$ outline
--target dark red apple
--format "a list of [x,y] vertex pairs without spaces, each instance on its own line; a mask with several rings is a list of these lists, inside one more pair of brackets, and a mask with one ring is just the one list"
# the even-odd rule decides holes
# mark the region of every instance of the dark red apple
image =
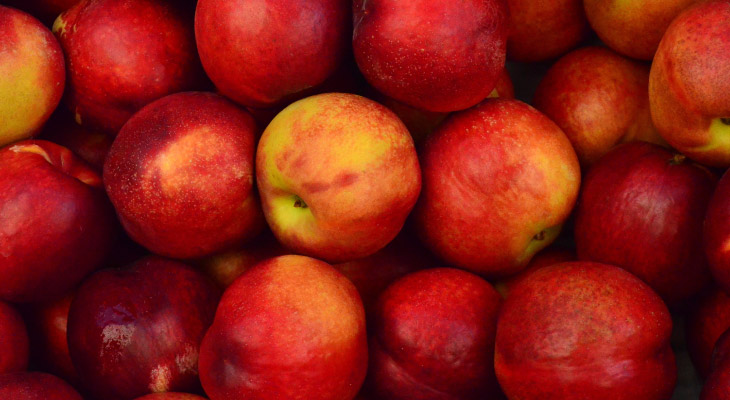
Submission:
[[562,248],[556,246],[545,249],[536,254],[525,269],[517,274],[500,280],[495,283],[495,288],[503,297],[507,297],[512,287],[528,277],[532,273],[542,268],[556,264],[565,262],[576,261],[577,257],[574,250],[570,250]]
[[714,348],[712,360],[712,371],[705,383],[699,400],[726,400],[730,399],[730,330],[724,332],[722,336],[717,341]]
[[10,304],[0,301],[0,374],[11,372],[23,371],[28,367],[29,353],[29,339],[25,324],[20,314]]
[[204,400],[206,399],[197,395],[183,393],[167,392],[165,393],[158,393],[150,394],[140,397],[134,400]]
[[38,372],[18,372],[14,373],[0,374],[0,399],[13,400],[83,400],[80,394],[71,386],[61,379],[49,374]]
[[78,283],[82,278],[100,265],[110,249],[116,228],[113,211],[104,193],[101,178],[95,171],[65,148],[46,141],[21,141],[0,150],[0,298],[17,302],[42,301],[60,297]]
[[82,383],[95,398],[107,400],[132,398],[154,392],[177,391],[196,391],[199,387],[197,366],[200,341],[213,320],[219,294],[218,289],[202,273],[182,263],[157,257],[147,257],[124,269],[108,269],[97,272],[82,284],[70,307],[68,319],[68,344],[72,360]]
[[704,248],[709,262],[710,270],[716,282],[726,291],[730,291],[730,175],[726,171],[719,182],[710,202],[704,222]]
[[694,365],[701,376],[705,377],[709,375],[713,350],[718,339],[730,326],[730,297],[722,289],[714,288],[702,294],[697,302],[687,314],[686,328],[687,348]]
[[59,108],[51,117],[41,133],[41,138],[45,139],[65,147],[96,169],[101,172],[106,157],[111,147],[113,140],[112,136],[102,132],[92,130],[82,126],[75,122],[71,113],[65,109]]
[[386,289],[379,298],[376,313],[374,335],[370,341],[370,355],[369,380],[377,399],[433,399],[496,399],[499,391],[494,372],[493,360],[497,315],[501,300],[500,296],[488,282],[468,272],[449,268],[436,268],[412,273],[398,280]]

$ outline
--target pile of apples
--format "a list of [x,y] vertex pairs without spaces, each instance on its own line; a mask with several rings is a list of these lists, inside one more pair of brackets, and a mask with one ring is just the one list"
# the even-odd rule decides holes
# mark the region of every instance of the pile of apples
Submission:
[[0,400],[258,400],[483,400],[658,400],[679,399],[676,351],[688,351],[703,382],[702,400],[730,399],[730,175],[724,173],[730,165],[730,0],[7,0],[0,7]]

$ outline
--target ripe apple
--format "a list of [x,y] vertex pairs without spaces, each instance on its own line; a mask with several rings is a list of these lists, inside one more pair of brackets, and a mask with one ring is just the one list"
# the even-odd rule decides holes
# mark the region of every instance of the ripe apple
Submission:
[[38,372],[17,372],[13,373],[0,374],[0,398],[11,400],[83,400],[80,394],[71,386],[61,379],[49,374]]
[[343,262],[365,257],[381,249],[398,234],[418,197],[422,185],[417,156],[412,139],[403,123],[387,108],[363,97],[349,94],[330,93],[310,97],[294,103],[277,115],[265,131],[258,145],[256,164],[257,181],[266,218],[274,234],[281,243],[295,252],[334,262]]
[[324,262],[302,256],[282,256],[264,261],[245,272],[225,291],[217,310],[214,323],[206,334],[201,346],[199,368],[203,387],[211,400],[261,399],[324,400],[353,399],[364,379],[367,367],[367,345],[364,310],[356,289],[348,279]]
[[663,144],[663,140],[654,127],[650,116],[648,93],[649,66],[622,57],[610,50],[600,47],[585,47],[570,53],[560,59],[552,66],[538,86],[534,98],[535,107],[547,115],[565,132],[575,149],[582,166],[588,168],[618,143],[640,140]]
[[222,97],[211,93],[191,92],[170,95],[146,106],[132,117],[118,134],[107,157],[104,168],[104,180],[107,191],[123,226],[131,238],[157,254],[177,258],[200,257],[227,249],[257,235],[264,224],[254,185],[254,170],[255,122],[249,114]]
[[423,170],[423,190],[414,214],[418,233],[429,249],[449,263],[491,277],[515,274],[526,266],[534,254],[554,241],[575,203],[580,182],[580,171],[576,155],[565,134],[548,118],[530,106],[516,100],[495,99],[486,101],[471,109],[454,114],[427,139],[420,158]]
[[668,400],[673,392],[677,376],[677,369],[670,343],[672,324],[669,312],[660,298],[648,286],[626,271],[614,266],[587,262],[570,262],[545,267],[531,274],[512,288],[501,309],[497,326],[495,358],[495,368],[498,380],[507,397],[513,399],[617,399]]
[[64,56],[58,42],[50,31],[39,21],[30,15],[16,9],[0,5],[0,50],[2,54],[0,58],[0,147],[19,140],[28,138],[38,133],[59,103],[64,91],[65,79]]
[[131,116],[145,105],[168,94],[197,88],[202,84],[204,77],[197,55],[192,24],[192,13],[185,13],[185,8],[166,0],[82,0],[74,6],[61,14],[54,23],[53,32],[57,35],[66,56],[68,77],[68,88],[65,101],[74,114],[77,122],[92,129],[115,134]]
[[371,384],[377,399],[482,399],[497,398],[499,389],[494,372],[493,357],[497,315],[501,300],[500,296],[488,282],[468,272],[450,268],[437,268],[412,273],[398,280],[386,289],[379,298],[375,318],[374,336],[370,340],[371,360],[369,370]]
[[0,375],[5,373],[12,372],[23,371],[28,367],[29,353],[29,341],[26,326],[20,314],[10,304],[0,301]]
[[663,37],[655,56],[650,75],[649,92],[652,119],[658,131],[669,144],[684,154],[704,164],[720,167],[730,166],[730,79],[730,38],[730,3],[726,0],[710,0],[693,6],[681,13],[671,24]]
[[714,288],[703,293],[697,302],[687,314],[686,328],[687,346],[690,356],[696,369],[702,377],[706,377],[710,374],[712,353],[718,339],[730,326],[730,297],[722,289]]
[[134,398],[148,393],[171,391],[194,391],[199,388],[198,373],[199,346],[204,334],[212,322],[220,294],[218,289],[200,272],[184,264],[158,257],[147,257],[123,269],[108,269],[97,272],[82,284],[70,307],[68,318],[68,343],[70,354],[82,383],[95,398],[109,400]]
[[730,290],[730,230],[727,225],[730,221],[730,175],[726,172],[720,180],[710,202],[704,221],[704,245],[711,272],[718,285],[726,291]]
[[574,250],[551,246],[541,251],[534,256],[526,268],[515,275],[497,281],[494,286],[497,291],[505,298],[509,295],[511,288],[539,269],[560,263],[576,261],[577,257]]
[[353,49],[358,66],[369,83],[385,95],[411,106],[433,112],[447,112],[465,109],[478,103],[491,93],[505,64],[506,42],[508,29],[507,16],[507,4],[505,0],[467,0],[456,2],[449,0],[418,0],[412,1],[384,0],[355,0],[353,4],[354,20]]
[[47,141],[29,139],[0,149],[0,299],[21,302],[52,300],[63,295],[103,262],[113,242],[116,229],[113,211],[104,193],[101,178],[96,172],[67,149]]
[[206,399],[197,395],[184,393],[168,392],[163,393],[158,393],[150,394],[140,397],[134,400],[206,400]]
[[679,305],[697,293],[710,282],[710,275],[702,245],[702,222],[717,180],[714,174],[704,167],[689,161],[686,157],[649,143],[635,142],[616,147],[593,166],[584,179],[576,211],[574,234],[578,259],[605,263],[622,267],[646,282],[671,306]]
[[722,336],[717,341],[714,348],[712,360],[712,371],[705,383],[699,400],[727,400],[730,396],[730,330],[724,332]]
[[58,109],[51,117],[41,132],[41,138],[60,145],[67,148],[95,169],[100,172],[102,171],[104,162],[113,142],[113,137],[105,133],[89,129],[76,123],[71,113],[64,109]]

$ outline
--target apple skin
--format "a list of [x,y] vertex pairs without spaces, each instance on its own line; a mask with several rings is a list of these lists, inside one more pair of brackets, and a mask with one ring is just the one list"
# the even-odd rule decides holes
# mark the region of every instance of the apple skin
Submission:
[[60,45],[51,32],[39,21],[27,13],[0,5],[0,47],[3,55],[0,59],[0,147],[19,140],[26,139],[38,133],[59,103],[63,94],[65,85],[65,75],[64,58]]
[[728,245],[730,238],[730,229],[726,226],[730,220],[730,175],[726,171],[720,180],[714,193],[710,201],[704,221],[704,249],[708,259],[711,273],[716,283],[725,290],[730,292],[730,249]]
[[677,376],[677,370],[670,342],[672,323],[668,309],[659,297],[648,286],[626,271],[614,266],[587,262],[574,262],[553,265],[536,271],[512,288],[501,309],[497,326],[495,358],[495,370],[500,384],[508,398],[561,399],[669,400],[673,392]]
[[576,155],[565,134],[548,118],[530,106],[516,100],[490,99],[471,109],[454,114],[428,138],[420,155],[423,174],[423,190],[414,214],[417,232],[429,249],[448,263],[490,277],[500,277],[517,273],[527,265],[534,254],[551,243],[558,235],[576,200],[580,183],[580,169]]
[[525,62],[532,62],[548,60],[559,56],[575,47],[588,36],[589,29],[582,0],[551,0],[543,1],[521,0],[508,0],[510,14],[509,21],[511,30],[507,42],[507,57],[511,60]]
[[310,97],[294,103],[277,115],[265,131],[258,145],[256,164],[257,181],[266,218],[273,233],[282,244],[294,252],[333,262],[343,262],[365,257],[381,249],[397,235],[418,198],[421,187],[421,176],[415,147],[407,129],[394,113],[376,102],[351,94],[330,93]]
[[38,302],[61,297],[104,261],[116,235],[116,224],[112,208],[103,190],[101,177],[92,169],[68,150],[50,142],[39,140],[27,140],[0,149],[0,250],[0,299],[16,302]]
[[264,222],[254,184],[255,122],[249,114],[221,96],[210,93],[188,92],[167,96],[146,106],[132,117],[118,134],[107,157],[104,168],[104,180],[107,191],[123,226],[132,239],[157,254],[174,258],[187,258],[200,257],[224,250],[256,236],[262,229]]
[[651,60],[654,56],[664,33],[674,18],[691,5],[698,2],[698,0],[646,0],[634,1],[612,0],[583,0],[586,15],[590,24],[602,41],[617,52],[630,57],[643,60]]
[[457,2],[449,0],[420,0],[405,2],[397,0],[353,0],[354,21],[353,48],[358,66],[369,83],[387,96],[414,107],[434,112],[447,112],[465,109],[478,103],[491,93],[505,64],[506,42],[508,29],[506,0],[468,0]]
[[687,315],[686,328],[687,348],[693,363],[696,369],[702,377],[707,377],[711,369],[711,362],[713,350],[718,339],[730,326],[730,297],[722,290],[718,288],[713,288],[703,293]]
[[704,164],[719,167],[730,166],[730,82],[727,78],[730,73],[730,25],[726,23],[730,18],[730,4],[725,0],[713,0],[698,4],[684,11],[672,22],[662,39],[651,67],[649,93],[652,119],[658,131],[669,144],[684,154]]
[[706,380],[701,393],[700,400],[725,400],[730,399],[730,330],[724,332],[717,341],[714,348],[712,360],[712,372]]
[[200,396],[191,394],[183,393],[165,392],[167,393],[158,393],[150,394],[140,397],[134,400],[207,400]]
[[4,399],[21,400],[83,400],[82,396],[71,386],[61,379],[49,374],[38,372],[16,372],[14,373],[0,374],[0,398]]
[[105,133],[89,129],[76,123],[71,113],[64,109],[58,109],[51,117],[43,129],[40,135],[42,139],[47,140],[67,148],[99,172],[102,171],[104,162],[113,142],[113,137]]
[[67,335],[70,354],[82,383],[95,398],[107,400],[130,399],[153,392],[176,391],[196,391],[199,387],[197,366],[200,341],[213,320],[220,293],[217,287],[199,271],[179,262],[152,256],[138,261],[127,268],[101,270],[87,279],[78,290],[69,310]]
[[68,85],[65,101],[67,106],[74,113],[77,122],[94,130],[115,134],[134,113],[150,102],[170,94],[200,87],[205,79],[197,55],[192,24],[192,13],[185,13],[185,8],[164,0],[83,0],[57,17],[52,29],[59,39],[65,54],[68,77]]
[[6,373],[23,371],[27,369],[29,358],[29,340],[26,326],[19,312],[8,303],[0,301],[0,375]]
[[245,272],[225,291],[217,310],[214,323],[206,334],[201,346],[199,366],[202,385],[211,400],[235,400],[240,399],[341,400],[354,398],[365,378],[368,357],[364,310],[356,288],[346,277],[324,262],[304,256],[282,256],[264,261]]
[[534,256],[526,268],[515,275],[497,281],[494,285],[496,290],[505,298],[509,295],[511,288],[526,278],[534,272],[542,268],[561,263],[576,261],[577,257],[574,250],[551,246],[541,251]]
[[647,143],[636,142],[622,145],[614,149],[596,163],[585,177],[576,211],[574,234],[578,259],[599,262],[619,266],[634,274],[654,289],[671,307],[679,305],[703,289],[711,280],[702,242],[702,222],[717,181],[716,176],[707,169],[661,147]]
[[488,282],[471,273],[451,268],[437,268],[412,273],[396,281],[383,292],[378,301],[375,322],[374,335],[370,341],[371,356],[369,378],[376,398],[392,400],[399,399],[497,399],[499,388],[494,374],[493,357],[497,318],[501,297]]
[[661,144],[665,143],[654,127],[650,116],[648,92],[649,66],[625,58],[605,48],[597,47],[585,47],[570,53],[558,60],[548,71],[536,90],[533,102],[535,107],[547,115],[565,132],[575,149],[582,166],[587,167],[592,165],[618,143],[640,140]]

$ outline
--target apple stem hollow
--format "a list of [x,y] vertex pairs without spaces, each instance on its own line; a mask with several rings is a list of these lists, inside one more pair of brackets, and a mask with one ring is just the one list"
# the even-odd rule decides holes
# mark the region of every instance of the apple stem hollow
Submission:
[[294,206],[296,208],[305,208],[309,207],[307,205],[300,197],[296,196],[295,195]]
[[541,241],[545,239],[546,233],[544,230],[542,231],[541,231],[534,236],[534,240],[539,241]]
[[725,117],[727,118],[720,118],[720,120],[723,124],[728,125],[730,125],[730,117]]
[[679,165],[685,162],[686,160],[686,156],[682,154],[676,153],[669,162],[670,165]]

